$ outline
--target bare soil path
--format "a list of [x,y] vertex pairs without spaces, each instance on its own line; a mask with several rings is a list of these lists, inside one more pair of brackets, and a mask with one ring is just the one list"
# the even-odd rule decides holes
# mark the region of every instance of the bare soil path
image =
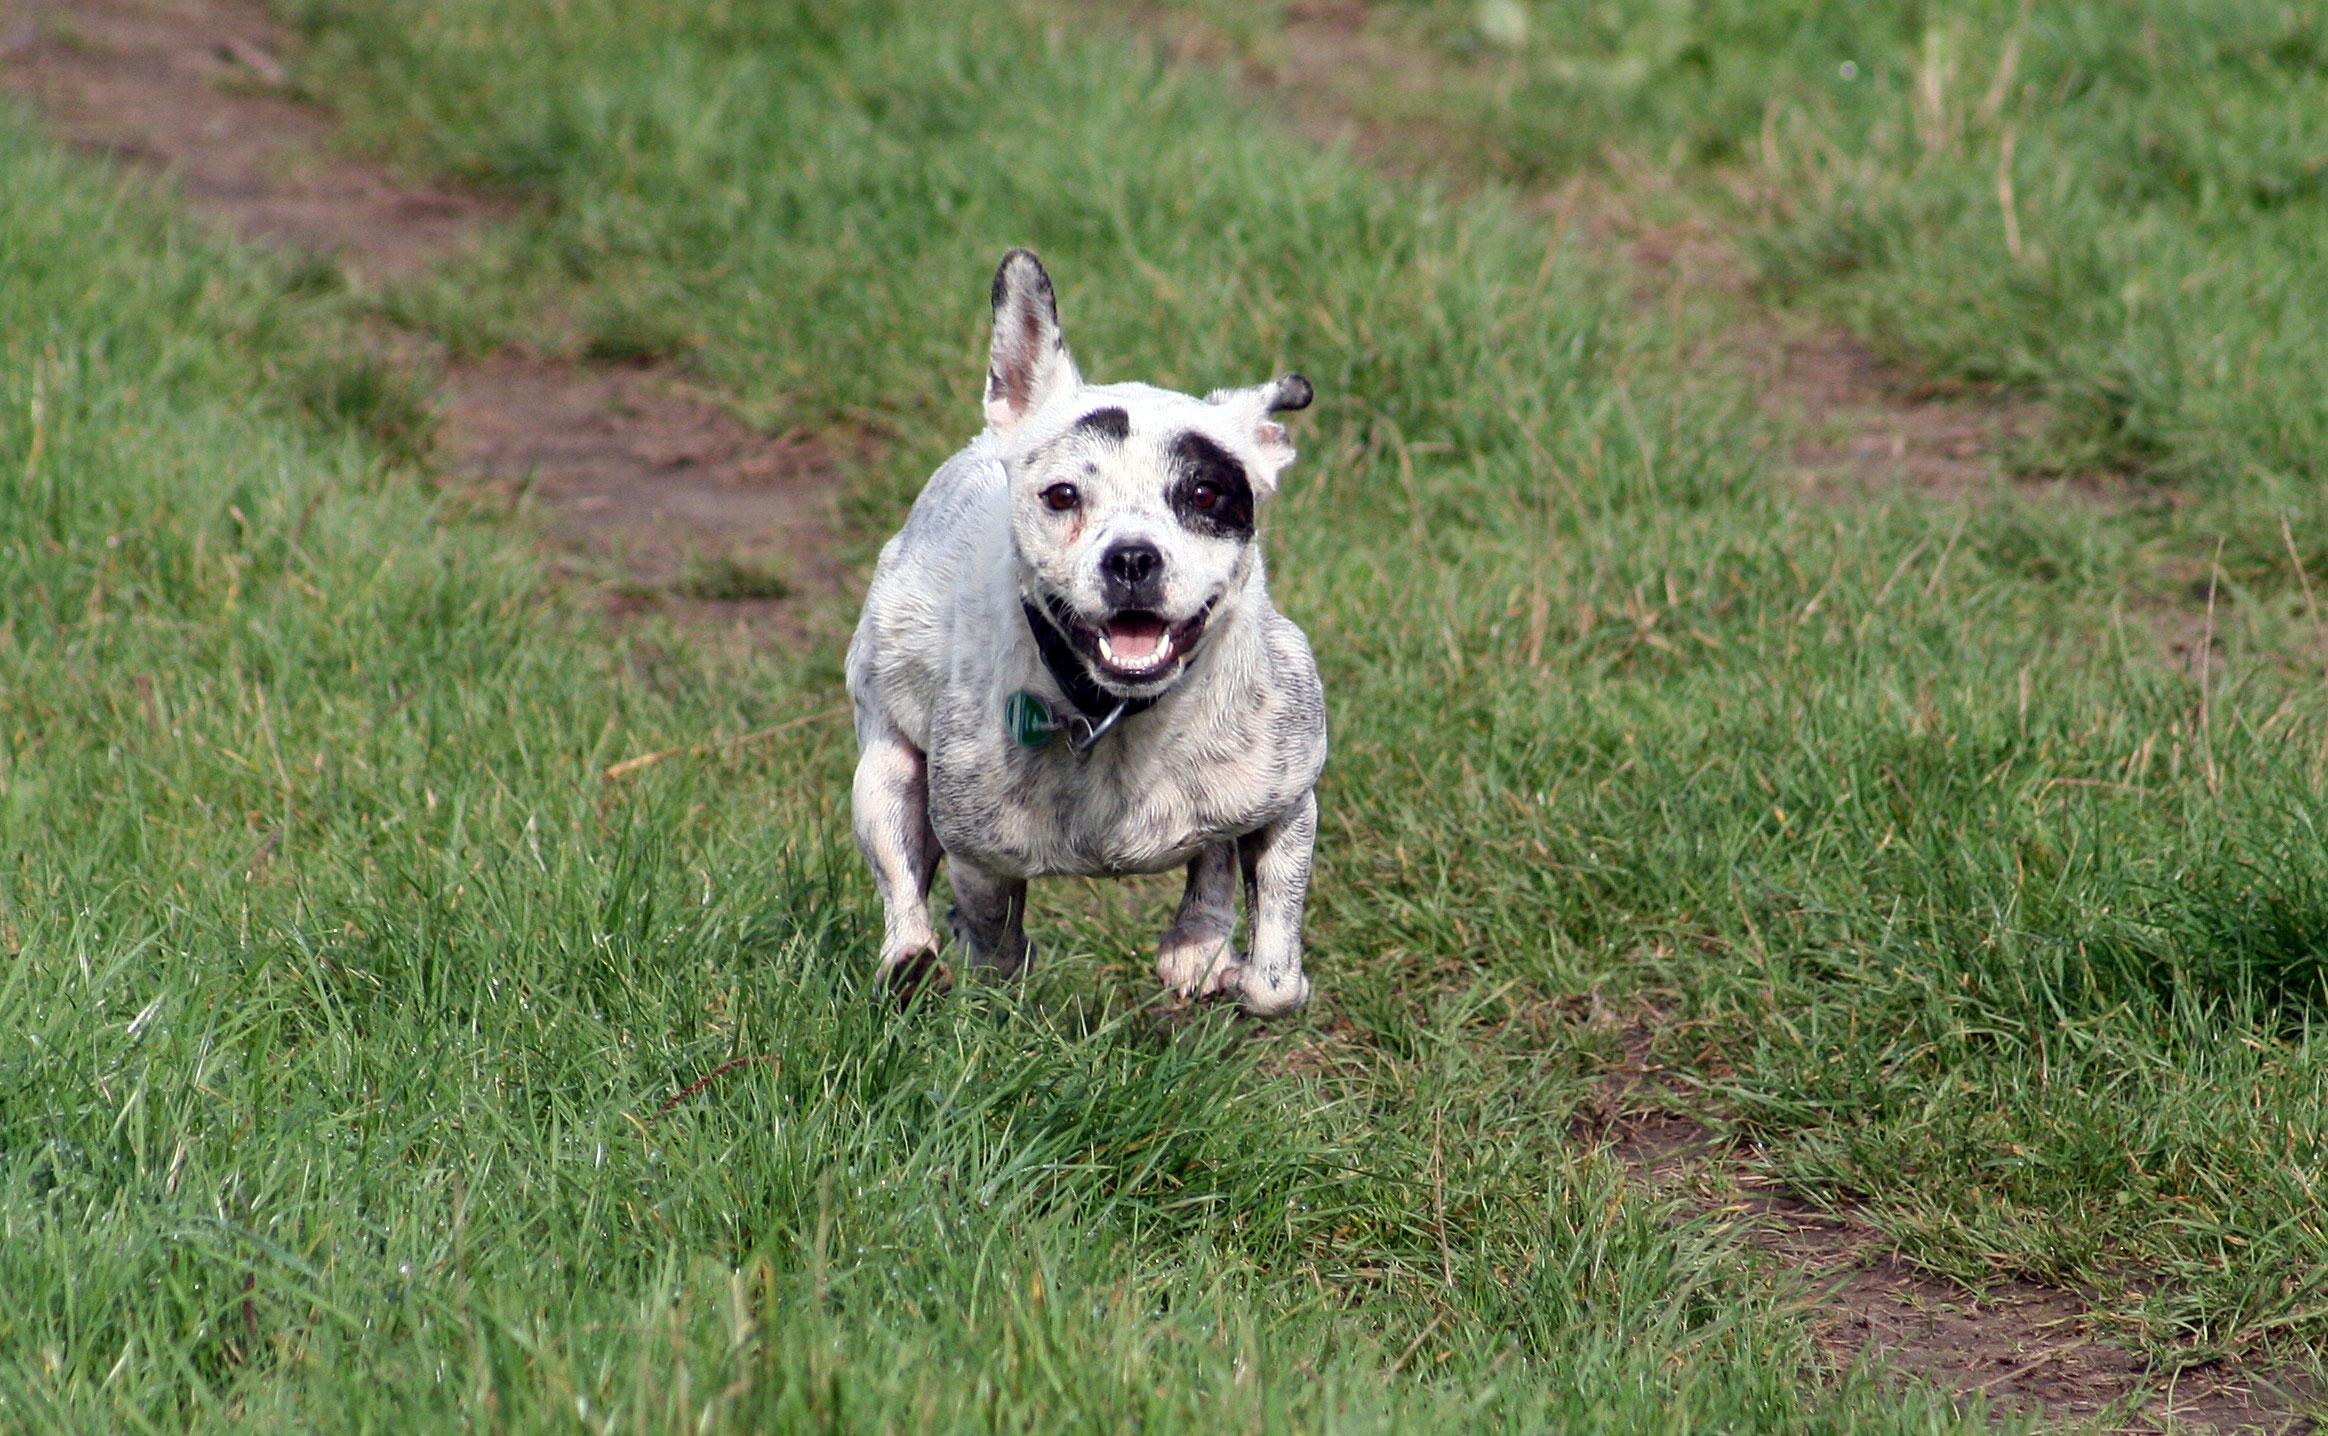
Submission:
[[[441,482],[531,517],[571,575],[597,584],[616,613],[652,609],[794,644],[826,637],[817,601],[843,591],[850,576],[835,537],[836,471],[824,452],[798,435],[767,436],[689,388],[683,373],[669,366],[595,366],[506,351],[475,363],[436,365],[442,400],[431,463]],[[0,86],[30,100],[67,142],[175,182],[188,204],[248,240],[331,258],[350,287],[369,292],[472,257],[491,226],[516,217],[510,203],[453,188],[417,183],[335,151],[333,116],[286,87],[295,40],[256,0],[0,0]],[[413,336],[385,336],[387,348],[412,350]]]
[[1596,1111],[1578,1135],[1605,1148],[1652,1188],[1679,1195],[1695,1210],[1739,1231],[1750,1246],[1801,1285],[1817,1339],[1837,1368],[1863,1359],[1999,1408],[2036,1414],[2047,1429],[2125,1433],[2257,1432],[2302,1436],[2318,1428],[2297,1412],[2319,1404],[2322,1394],[2296,1373],[2262,1373],[2214,1360],[2169,1371],[2154,1369],[2120,1344],[2076,1291],[2017,1278],[1997,1277],[1975,1291],[1913,1265],[1872,1223],[1847,1208],[1821,1207],[1794,1194],[1770,1175],[1762,1152],[1721,1136],[1664,1087],[1651,1057],[1653,1014],[1643,1014],[1621,1031],[1625,1059],[1606,1074],[1596,1093]]

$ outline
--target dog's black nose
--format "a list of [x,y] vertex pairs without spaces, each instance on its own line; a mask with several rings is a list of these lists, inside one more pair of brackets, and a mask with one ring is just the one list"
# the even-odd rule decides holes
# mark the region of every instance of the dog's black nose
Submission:
[[1117,544],[1106,551],[1101,558],[1102,573],[1114,585],[1118,585],[1129,594],[1144,595],[1162,566],[1162,555],[1154,545],[1145,541],[1131,541]]

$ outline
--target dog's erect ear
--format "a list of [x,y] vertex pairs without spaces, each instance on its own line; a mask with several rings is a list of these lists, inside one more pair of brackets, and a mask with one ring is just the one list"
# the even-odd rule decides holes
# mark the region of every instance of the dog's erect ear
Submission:
[[1265,491],[1274,491],[1278,474],[1295,460],[1296,452],[1283,425],[1269,417],[1274,413],[1305,409],[1315,397],[1311,383],[1299,373],[1289,373],[1273,380],[1247,388],[1217,391],[1207,396],[1207,401],[1230,411],[1255,447],[1267,470],[1252,476]]
[[1020,247],[1004,255],[992,286],[993,332],[984,403],[987,420],[994,429],[1006,432],[1058,394],[1079,387],[1081,381],[1062,338],[1051,281],[1036,254]]
[[1264,400],[1268,413],[1305,410],[1313,402],[1314,390],[1310,382],[1300,373],[1288,373],[1259,387],[1264,393]]

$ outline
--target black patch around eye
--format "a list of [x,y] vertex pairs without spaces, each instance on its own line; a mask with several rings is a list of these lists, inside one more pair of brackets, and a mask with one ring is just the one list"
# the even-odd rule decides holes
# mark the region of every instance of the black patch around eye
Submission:
[[[1242,541],[1254,532],[1254,495],[1244,468],[1236,458],[1206,436],[1187,431],[1173,439],[1169,450],[1176,474],[1166,498],[1181,524],[1194,533]],[[1209,509],[1197,506],[1194,496],[1200,485],[1210,485],[1218,495]]]
[[1120,442],[1128,438],[1130,426],[1128,414],[1123,408],[1107,407],[1092,411],[1079,418],[1069,430],[1070,434],[1084,434]]

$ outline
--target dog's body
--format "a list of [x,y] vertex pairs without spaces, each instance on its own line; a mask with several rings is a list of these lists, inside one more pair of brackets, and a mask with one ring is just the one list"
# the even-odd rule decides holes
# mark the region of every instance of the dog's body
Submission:
[[[1227,993],[1264,1016],[1300,1006],[1310,989],[1301,967],[1301,925],[1317,817],[1313,789],[1327,753],[1322,689],[1307,639],[1268,603],[1253,514],[1294,454],[1269,412],[1306,405],[1310,388],[1298,375],[1201,400],[1140,384],[1085,386],[1061,342],[1049,280],[1031,253],[1012,251],[995,279],[995,345],[987,392],[988,429],[937,471],[881,557],[846,664],[862,754],[854,786],[856,830],[886,907],[881,976],[909,990],[937,968],[926,895],[942,850],[954,889],[953,936],[968,963],[1015,971],[1029,952],[1022,927],[1026,880],[1039,876],[1149,873],[1186,865],[1187,892],[1157,955],[1160,980],[1187,996]],[[1246,877],[1250,957],[1231,948],[1238,872]]]

